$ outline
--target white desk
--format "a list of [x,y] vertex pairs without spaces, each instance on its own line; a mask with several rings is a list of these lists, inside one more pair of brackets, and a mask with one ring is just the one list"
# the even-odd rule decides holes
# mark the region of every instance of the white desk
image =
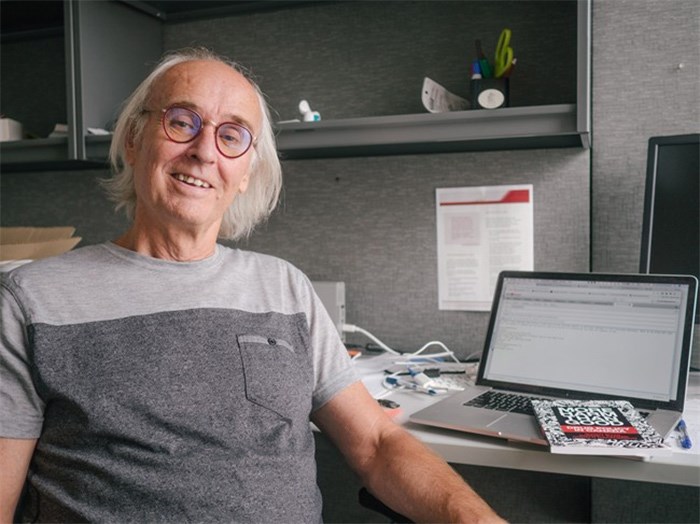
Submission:
[[[653,458],[646,461],[615,457],[577,456],[556,455],[548,452],[546,448],[533,445],[513,443],[493,438],[440,429],[408,422],[408,415],[442,398],[415,392],[397,391],[385,397],[400,403],[402,412],[397,418],[413,434],[450,463],[495,467],[602,478],[639,481],[700,487],[700,444],[698,437],[700,426],[700,373],[691,373],[690,381],[686,404],[685,419],[690,429],[694,444],[693,449],[687,450],[677,447],[671,455]],[[380,374],[386,363],[385,356],[372,357],[362,357],[356,361],[358,369],[364,377],[364,381],[371,393],[376,394],[381,391]]]

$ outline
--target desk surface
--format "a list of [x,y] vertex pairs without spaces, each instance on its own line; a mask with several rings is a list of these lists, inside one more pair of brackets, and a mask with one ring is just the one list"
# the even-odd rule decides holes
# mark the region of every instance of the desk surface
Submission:
[[[513,442],[416,424],[408,421],[410,414],[443,398],[405,390],[392,392],[387,397],[401,404],[401,413],[397,418],[408,430],[446,460],[452,463],[496,467],[603,478],[695,486],[700,486],[700,443],[697,438],[700,431],[700,374],[691,372],[684,416],[693,437],[694,447],[690,450],[684,450],[672,442],[674,450],[670,455],[643,460],[615,457],[555,455],[551,453],[544,447]],[[375,396],[384,391],[381,386],[381,373],[387,361],[385,356],[372,357],[362,357],[355,362],[367,387]]]

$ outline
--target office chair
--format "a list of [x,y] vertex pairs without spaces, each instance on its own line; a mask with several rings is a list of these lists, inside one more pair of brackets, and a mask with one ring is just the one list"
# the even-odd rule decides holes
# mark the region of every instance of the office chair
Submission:
[[406,523],[411,524],[414,522],[403,515],[396,512],[387,506],[369,492],[366,488],[362,487],[358,493],[358,500],[361,505],[366,508],[377,512],[389,518],[392,523]]

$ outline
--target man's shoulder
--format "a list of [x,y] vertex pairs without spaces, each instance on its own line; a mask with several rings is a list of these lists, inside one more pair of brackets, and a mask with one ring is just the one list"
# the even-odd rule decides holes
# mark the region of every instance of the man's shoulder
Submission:
[[6,273],[2,273],[2,279],[7,282],[17,282],[32,281],[36,279],[51,278],[56,275],[68,271],[79,272],[84,271],[85,265],[91,261],[99,259],[104,252],[103,245],[91,245],[77,248],[59,255],[49,257],[32,261],[17,267]]

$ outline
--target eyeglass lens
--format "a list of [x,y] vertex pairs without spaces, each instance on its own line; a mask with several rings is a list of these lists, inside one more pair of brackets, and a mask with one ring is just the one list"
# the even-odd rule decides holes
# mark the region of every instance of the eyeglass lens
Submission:
[[[203,120],[197,113],[189,109],[175,106],[166,110],[163,119],[163,126],[167,136],[175,142],[184,143],[193,140],[201,131],[203,127]],[[221,123],[216,129],[216,142],[218,150],[226,157],[233,158],[243,155],[249,148],[252,142],[252,135],[245,127],[232,123]]]

